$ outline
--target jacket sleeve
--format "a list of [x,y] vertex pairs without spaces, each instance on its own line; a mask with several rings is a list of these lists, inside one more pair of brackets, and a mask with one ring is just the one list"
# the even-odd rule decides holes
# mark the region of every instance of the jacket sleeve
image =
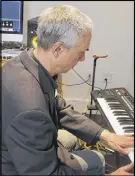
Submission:
[[60,164],[58,160],[57,155],[56,147],[53,145],[56,137],[55,127],[51,121],[51,118],[48,118],[42,111],[38,110],[32,110],[34,111],[30,111],[19,114],[11,123],[7,130],[6,131],[4,138],[8,151],[15,167],[18,173],[18,175],[77,175],[76,171],[70,168]]
[[71,105],[66,105],[66,103],[64,99],[59,97],[57,99],[57,106],[58,114],[60,122],[61,127],[67,130],[79,138],[86,142],[90,145],[93,143],[94,143],[100,139],[96,138],[96,136],[100,134],[104,129],[93,121],[87,117],[74,110],[73,106]]

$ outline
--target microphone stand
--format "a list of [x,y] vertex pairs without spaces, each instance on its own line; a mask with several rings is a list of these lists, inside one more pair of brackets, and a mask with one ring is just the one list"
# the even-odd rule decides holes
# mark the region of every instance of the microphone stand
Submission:
[[[108,57],[108,55],[104,56],[98,56],[94,55],[93,58],[94,56],[93,68],[93,72],[92,85],[92,92],[94,90],[95,80],[96,64],[97,60],[100,58],[104,58]],[[95,110],[93,108],[90,108],[90,112],[89,117],[90,118],[92,114],[92,110]],[[91,99],[90,106],[92,107],[93,99],[91,95]]]
[[[91,91],[95,90],[94,89],[95,79],[96,65],[96,62],[98,58],[95,58],[93,64],[93,72],[92,83],[92,87]],[[91,117],[92,113],[92,109],[90,109],[89,119]],[[90,104],[92,105],[93,101],[93,99],[91,95],[91,100]]]

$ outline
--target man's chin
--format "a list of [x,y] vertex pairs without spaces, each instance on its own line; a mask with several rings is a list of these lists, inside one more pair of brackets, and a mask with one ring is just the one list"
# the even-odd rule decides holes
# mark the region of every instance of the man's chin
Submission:
[[61,73],[66,73],[70,70],[66,70]]
[[66,69],[62,71],[62,73],[66,73],[72,69]]

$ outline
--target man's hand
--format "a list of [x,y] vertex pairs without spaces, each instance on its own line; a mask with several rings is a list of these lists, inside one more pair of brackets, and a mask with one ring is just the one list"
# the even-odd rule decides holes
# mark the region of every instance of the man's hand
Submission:
[[131,174],[130,171],[133,169],[134,165],[132,162],[131,164],[129,164],[123,167],[121,167],[115,171],[110,174],[105,174],[108,175],[114,175],[112,176],[119,175],[123,175],[121,176],[129,175],[133,175],[135,174]]
[[102,142],[107,146],[112,149],[121,153],[122,154],[127,154],[129,153],[129,149],[127,148],[130,148],[134,146],[134,138],[131,134],[121,135],[117,135],[114,133],[109,132],[108,130],[105,130],[101,133],[100,138],[101,142]]

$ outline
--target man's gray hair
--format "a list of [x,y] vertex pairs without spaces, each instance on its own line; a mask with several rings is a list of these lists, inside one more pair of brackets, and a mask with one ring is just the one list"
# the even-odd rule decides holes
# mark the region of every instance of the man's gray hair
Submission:
[[85,14],[83,13],[78,9],[74,7],[67,5],[60,5],[62,6],[58,6],[45,9],[40,15],[38,21],[37,36],[38,38],[37,43],[38,47],[40,47],[46,49],[50,48],[54,43],[59,42],[63,42],[63,43],[66,47],[71,48],[75,46],[79,38],[80,41],[81,39],[81,38],[84,34],[89,33],[92,35],[92,22],[90,18]]

